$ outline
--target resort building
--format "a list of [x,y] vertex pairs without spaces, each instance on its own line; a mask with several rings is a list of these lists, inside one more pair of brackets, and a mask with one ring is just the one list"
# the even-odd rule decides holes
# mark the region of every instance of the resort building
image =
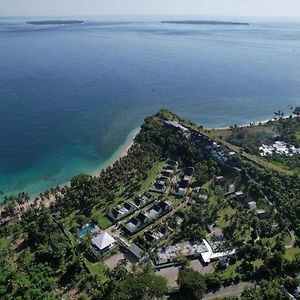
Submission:
[[253,210],[256,209],[256,202],[255,201],[251,201],[247,203],[247,207],[249,210]]
[[130,221],[125,225],[125,229],[131,233],[131,234],[135,233],[143,228],[155,220],[159,218],[168,212],[172,209],[172,204],[166,201],[160,201],[159,203],[154,205],[149,211],[140,213],[136,216],[130,219]]
[[136,197],[133,200],[133,204],[139,209],[140,209],[149,204],[155,201],[157,198],[149,193],[144,193],[143,195]]
[[171,232],[172,230],[169,228],[163,228],[159,229],[153,230],[150,232],[145,233],[145,239],[152,244],[154,244],[158,243],[162,240],[166,238]]
[[216,183],[220,185],[224,185],[226,181],[224,177],[225,176],[217,176],[216,179]]
[[141,259],[143,254],[143,250],[139,248],[136,244],[132,243],[134,244],[132,244],[126,249],[138,260],[140,260]]
[[242,191],[238,191],[235,193],[235,197],[239,200],[243,200],[247,197]]
[[166,190],[166,182],[161,180],[157,180],[154,184],[150,189],[151,192],[161,193],[163,194]]
[[259,219],[267,219],[268,217],[268,212],[264,211],[266,210],[259,209],[257,210],[256,211],[257,215]]
[[126,202],[123,206],[119,206],[111,211],[108,215],[113,221],[118,221],[122,219],[135,211],[135,207],[130,202]]
[[207,249],[207,251],[201,253],[201,257],[203,262],[206,264],[210,263],[212,261],[226,258],[234,254],[235,254],[236,250],[235,249],[224,251],[219,251],[219,252],[214,250],[207,240],[203,239],[203,243],[204,243]]
[[183,133],[188,131],[188,128],[185,127],[180,124],[179,122],[175,121],[168,120],[164,122],[166,123],[166,124],[176,128],[177,129],[182,132],[183,132]]
[[228,187],[228,190],[227,195],[230,195],[235,193],[235,185],[234,184],[230,184]]
[[174,245],[169,245],[158,249],[156,254],[157,256],[156,264],[161,265],[159,264],[163,264],[174,263],[175,262],[182,256],[189,258],[196,258],[200,257],[201,253],[206,252],[207,248],[205,244],[201,241],[196,241],[198,242],[185,242]]
[[102,254],[107,252],[112,248],[115,243],[115,239],[106,232],[104,232],[96,236],[92,239],[92,243],[95,248]]
[[206,264],[207,264],[214,260],[223,259],[234,254],[236,249],[225,251],[216,251],[217,248],[213,248],[209,242],[205,238],[201,241],[191,242],[185,242],[170,246],[166,246],[161,248],[157,250],[156,255],[157,256],[156,263],[158,265],[164,265],[177,262],[183,256],[187,258],[192,259],[198,258],[202,260]]
[[131,219],[125,226],[125,227],[130,233],[134,233],[141,229],[143,227],[150,222],[150,218],[148,214],[144,213],[140,213],[135,217],[131,218]]
[[195,172],[193,167],[187,167],[184,171],[184,176],[183,180],[190,182],[194,174],[194,172]]
[[294,145],[290,145],[285,142],[281,141],[275,141],[274,143],[269,145],[265,144],[259,147],[259,151],[261,156],[270,156],[274,154],[274,153],[279,155],[282,156],[292,156],[296,154],[300,154],[300,148],[296,148]]
[[176,169],[178,166],[178,162],[175,160],[169,158],[167,161],[167,165],[166,168],[169,169],[176,170]]

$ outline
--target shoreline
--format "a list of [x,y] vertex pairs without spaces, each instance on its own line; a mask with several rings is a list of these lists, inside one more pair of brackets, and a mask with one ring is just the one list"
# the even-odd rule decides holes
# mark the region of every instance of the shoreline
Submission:
[[[267,119],[260,121],[251,122],[246,124],[240,124],[242,125],[235,124],[238,126],[236,127],[243,128],[253,126],[257,126],[264,125],[270,122],[275,121],[275,120],[274,116],[273,118]],[[233,125],[229,126],[219,127],[208,128],[204,128],[204,129],[209,130],[227,130],[231,128],[231,126],[235,126]],[[282,117],[281,119],[287,119],[291,117],[294,118],[298,116],[294,114],[293,114]],[[279,119],[278,117],[277,119]]]
[[[118,148],[106,162],[97,168],[93,171],[86,173],[88,175],[97,177],[100,175],[101,171],[106,169],[111,166],[120,159],[126,156],[127,156],[128,153],[130,149],[134,144],[135,137],[137,136],[141,129],[141,127],[138,127],[129,133],[124,143],[119,146]],[[67,181],[58,185],[60,187],[68,186],[70,184],[70,180]],[[31,196],[30,199],[34,199],[39,196],[40,193]],[[74,175],[75,176],[79,174]],[[51,188],[50,186],[49,189]]]
[[[106,162],[97,168],[93,171],[86,174],[97,177],[100,176],[101,171],[106,169],[122,158],[128,155],[129,151],[135,142],[135,138],[139,133],[142,127],[138,127],[129,133],[124,143],[119,146],[118,148]],[[35,203],[38,197],[38,206],[44,205],[47,209],[51,203],[55,201],[55,195],[49,193],[49,197],[41,199],[40,194],[44,193],[47,190],[49,190],[54,187],[48,187],[48,189],[42,191],[36,194],[29,195],[30,199],[25,203],[21,205],[16,205],[16,210],[18,211],[29,208],[31,206]],[[58,185],[61,188],[70,184],[70,180],[65,182]],[[0,203],[0,214],[3,210],[3,200]]]
[[[126,139],[123,144],[118,147],[118,148],[108,160],[103,164],[91,172],[85,173],[91,176],[98,177],[100,176],[101,171],[106,169],[122,158],[127,156],[131,148],[135,142],[135,138],[141,130],[140,126],[129,133]],[[52,203],[56,201],[56,195],[50,193],[48,197],[40,197],[40,195],[46,191],[52,189],[49,186],[48,189],[44,190],[37,194],[30,195],[30,199],[25,203],[20,205],[17,204],[15,208],[18,213],[32,206],[49,208]],[[267,124],[269,122],[275,121],[275,118],[271,118],[260,121],[251,122],[247,124],[236,125],[241,128],[246,127],[250,127],[250,124],[254,126],[258,126]],[[229,130],[231,126],[208,128],[203,127],[206,130]],[[70,184],[70,180],[57,186],[61,187],[61,188]],[[299,116],[292,114],[281,118],[286,119],[291,117],[294,118]],[[0,202],[0,215],[3,210],[4,212],[3,202]]]
[[[141,131],[141,127],[138,127],[130,133],[128,135],[125,142],[119,147],[122,148],[122,146],[126,145],[126,147],[117,155],[112,155],[110,159],[100,167],[98,168],[94,171],[88,174],[89,175],[98,177],[100,175],[101,171],[106,169],[111,166],[116,162],[122,158],[128,155],[129,151],[134,144],[135,142],[135,138],[139,133]],[[115,153],[119,153],[117,149]]]
[[[106,169],[111,166],[117,161],[127,155],[130,149],[134,144],[135,137],[140,133],[141,127],[138,127],[130,132],[127,137],[123,144],[119,146],[119,147],[106,162],[97,167],[94,171],[88,172],[85,174],[96,177],[100,176],[101,171]],[[269,122],[275,121],[274,116],[273,118],[252,122],[246,124],[236,125],[240,128],[250,127],[250,124],[254,126],[258,126],[267,124]],[[48,188],[38,193],[30,195],[30,200],[23,205],[24,208],[32,204],[36,201],[36,197],[40,199],[40,194],[46,191],[51,189],[53,187],[48,187]],[[49,208],[50,204],[56,199],[50,199],[55,197],[51,193],[48,198],[44,198],[42,201],[44,206]],[[208,127],[204,127],[205,130],[211,130],[209,131],[218,130],[229,130],[232,125],[231,126],[217,127],[210,128]],[[57,185],[61,188],[70,184],[70,180]],[[287,115],[281,118],[286,119],[290,117],[294,118],[299,116],[292,114],[291,115]],[[0,203],[0,214],[2,210],[1,207],[3,204],[3,200]]]

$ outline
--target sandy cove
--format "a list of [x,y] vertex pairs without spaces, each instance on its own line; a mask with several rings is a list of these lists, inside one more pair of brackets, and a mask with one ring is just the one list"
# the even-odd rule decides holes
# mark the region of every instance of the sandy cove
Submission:
[[[20,205],[18,203],[15,207],[16,215],[20,214],[19,213],[24,211],[31,207],[35,207],[38,208],[40,207],[49,208],[51,204],[55,202],[56,200],[55,194],[49,194],[49,196],[47,197],[43,197],[41,198],[40,196],[32,197],[25,203]],[[126,147],[120,154],[120,155],[106,166],[96,171],[92,174],[89,175],[93,176],[97,176],[96,177],[100,176],[100,172],[104,169],[104,170],[108,167],[113,165],[115,162],[128,155],[129,151],[134,144],[135,142],[135,138],[138,134],[142,128],[138,128],[133,136],[130,141],[130,144],[126,146]],[[8,217],[4,219],[1,219],[0,224],[2,223],[10,220],[10,217]],[[3,205],[1,208],[0,206],[0,215],[4,210]],[[64,186],[69,185],[70,181],[66,183],[60,186]]]
[[[277,120],[274,118],[270,118],[272,119],[268,119],[261,121],[256,121],[252,123],[253,122],[251,122],[247,124],[237,125],[237,127],[241,128],[253,126],[258,126],[268,124],[266,123],[271,122]],[[226,126],[224,127],[206,128],[204,129],[211,130],[227,130],[231,128],[233,126]],[[291,117],[294,118],[298,117],[298,116],[294,114],[286,116],[280,118],[283,119],[287,119]]]

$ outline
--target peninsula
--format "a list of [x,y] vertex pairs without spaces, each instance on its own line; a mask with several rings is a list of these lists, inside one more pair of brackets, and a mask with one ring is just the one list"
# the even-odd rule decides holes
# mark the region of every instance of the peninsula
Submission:
[[250,25],[249,23],[241,22],[237,22],[219,21],[199,20],[190,20],[170,21],[166,20],[168,21],[161,21],[161,23],[172,24],[180,24],[203,25]]
[[26,24],[35,25],[65,25],[80,24],[84,23],[84,21],[78,20],[42,20],[40,21],[27,21]]
[[299,296],[300,252],[300,182],[299,178],[300,160],[300,117],[293,114],[285,119],[281,111],[276,112],[274,118],[267,123],[244,127],[232,126],[227,129],[206,129],[166,110],[162,110],[145,119],[127,154],[97,176],[81,174],[71,178],[70,185],[49,189],[32,201],[25,192],[18,195],[7,196],[0,211],[0,299],[50,299],[157,300],[176,295],[177,299],[209,299],[213,297],[248,300],[257,299],[281,299],[295,299]]

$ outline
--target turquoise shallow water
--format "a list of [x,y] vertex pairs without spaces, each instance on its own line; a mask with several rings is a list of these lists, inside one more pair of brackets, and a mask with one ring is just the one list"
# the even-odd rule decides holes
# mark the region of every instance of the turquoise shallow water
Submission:
[[300,105],[300,28],[299,23],[255,22],[248,26],[201,26],[162,24],[156,21],[138,22],[121,22],[102,20],[89,20],[83,25],[41,27],[24,24],[23,19],[0,19],[0,195],[27,191],[33,195],[45,189],[65,182],[78,173],[93,173],[113,161],[127,145],[134,131],[146,116],[154,113],[163,107],[205,126],[214,127],[245,123],[270,118],[278,109],[288,112],[288,105]]
[[80,173],[97,174],[100,170],[105,168],[114,163],[124,152],[131,143],[137,131],[136,129],[130,132],[121,145],[118,146],[110,157],[106,158],[102,158],[96,150],[91,147],[87,147],[84,145],[71,145],[67,148],[62,149],[49,154],[31,166],[8,178],[3,177],[5,181],[4,181],[3,186],[16,193],[20,192],[25,190],[33,196],[37,195],[50,187],[67,184],[70,178],[75,175]]

